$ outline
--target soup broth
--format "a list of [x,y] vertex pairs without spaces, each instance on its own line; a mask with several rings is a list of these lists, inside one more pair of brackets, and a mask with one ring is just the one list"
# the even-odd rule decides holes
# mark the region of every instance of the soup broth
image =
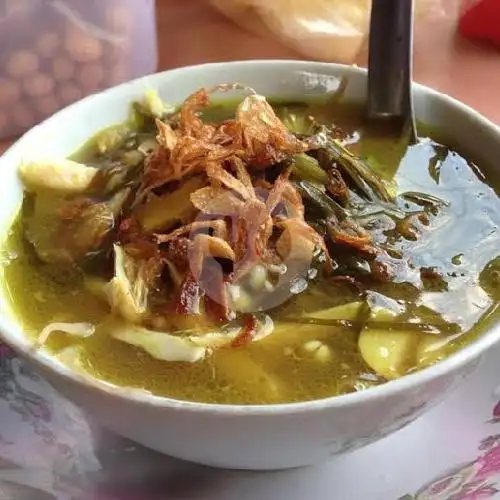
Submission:
[[[48,189],[27,193],[23,207],[6,243],[4,277],[17,316],[22,319],[26,332],[36,340],[47,325],[57,323],[92,326],[92,333],[76,336],[59,332],[51,334],[44,346],[66,363],[113,384],[139,388],[176,399],[223,404],[268,404],[311,400],[367,389],[433,364],[471,341],[496,319],[500,294],[500,202],[495,179],[485,177],[481,169],[452,149],[426,137],[409,147],[366,126],[362,106],[328,101],[287,102],[274,100],[272,106],[285,125],[301,138],[307,135],[311,115],[316,128],[326,124],[338,143],[365,162],[393,199],[364,202],[354,178],[348,179],[354,193],[346,207],[363,229],[344,233],[371,242],[356,253],[342,242],[338,232],[325,224],[324,199],[328,194],[310,171],[301,185],[299,166],[290,177],[296,182],[311,226],[327,239],[334,270],[321,272],[325,261],[317,252],[304,273],[296,272],[280,296],[275,281],[273,294],[262,295],[259,283],[261,268],[249,270],[247,300],[253,301],[251,309],[239,304],[240,318],[254,314],[261,323],[272,320],[273,332],[255,342],[234,341],[195,361],[158,359],[144,348],[109,334],[116,322],[102,284],[113,278],[112,258],[109,251],[78,266],[60,266],[54,256],[58,243],[51,232],[51,215],[68,193],[58,195]],[[140,115],[130,123],[99,134],[72,157],[74,161],[109,171],[127,162],[143,169],[144,158],[155,148],[157,130],[147,114]],[[175,315],[160,300],[168,286],[158,285],[149,295],[149,307],[159,312],[146,325],[151,331],[170,332],[180,336],[214,331],[214,322],[199,314]],[[204,122],[219,123],[234,117],[239,101],[217,101],[202,112]],[[272,182],[271,167],[266,170],[261,185]],[[295,248],[297,233],[291,232],[291,248]],[[321,154],[313,154],[316,164],[322,165]],[[341,195],[330,209],[339,210]],[[382,253],[370,254],[372,247],[384,249]],[[295,258],[288,258],[287,266],[293,269]],[[67,232],[80,230],[68,224]],[[68,220],[74,221],[78,214],[69,214]],[[331,242],[327,235],[338,235]],[[103,137],[111,143],[103,146]]]

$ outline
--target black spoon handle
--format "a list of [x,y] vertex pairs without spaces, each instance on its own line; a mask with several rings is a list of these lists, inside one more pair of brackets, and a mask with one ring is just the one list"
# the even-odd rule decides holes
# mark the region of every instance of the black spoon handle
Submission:
[[372,0],[372,5],[369,44],[368,111],[368,118],[373,119],[380,119],[397,120],[410,125],[414,130],[413,110],[411,93],[413,38],[413,0]]

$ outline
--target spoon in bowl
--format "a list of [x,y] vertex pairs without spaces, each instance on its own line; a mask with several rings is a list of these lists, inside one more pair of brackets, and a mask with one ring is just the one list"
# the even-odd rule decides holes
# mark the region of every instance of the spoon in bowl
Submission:
[[368,100],[367,111],[369,121],[400,137],[407,136],[409,144],[415,144],[418,138],[413,110],[413,103],[411,90],[413,41],[413,0],[372,0],[369,43],[368,86]]

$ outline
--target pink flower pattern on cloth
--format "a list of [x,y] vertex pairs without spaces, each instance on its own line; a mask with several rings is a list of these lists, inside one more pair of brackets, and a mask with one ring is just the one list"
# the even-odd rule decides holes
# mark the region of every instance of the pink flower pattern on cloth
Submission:
[[[458,467],[427,485],[414,495],[407,495],[398,500],[478,500],[492,498],[500,493],[496,480],[500,479],[500,434],[486,436],[480,443],[478,449],[479,454],[474,461]],[[487,423],[500,423],[500,400],[493,409],[492,417]]]
[[[96,439],[106,432],[90,426],[83,413],[63,398],[42,379],[22,362],[10,349],[0,344],[0,499],[39,500],[160,500],[177,498],[176,493],[180,479],[177,474],[165,477],[169,459],[155,454],[149,458],[166,480],[166,486],[157,491],[138,491],[124,482],[124,477],[134,482],[133,473],[142,474],[139,484],[149,490],[144,452],[138,447],[121,438],[112,437],[106,447],[106,453],[96,455]],[[458,465],[430,482],[415,493],[403,496],[398,500],[476,500],[500,498],[500,434],[488,434],[478,445],[476,456],[469,462]],[[114,455],[124,456],[137,449],[126,458],[127,470],[123,470],[123,465],[113,467],[105,463]],[[490,418],[486,420],[486,425],[500,424],[500,400],[494,407]],[[109,483],[102,485],[96,479],[104,468]],[[150,473],[153,484],[155,480],[154,473]],[[191,498],[183,493],[179,498]]]
[[11,350],[0,344],[0,499],[31,500],[65,499],[72,500],[78,498],[87,486],[89,474],[100,469],[100,465],[92,450],[91,429],[79,410],[62,398],[42,379],[22,362]]

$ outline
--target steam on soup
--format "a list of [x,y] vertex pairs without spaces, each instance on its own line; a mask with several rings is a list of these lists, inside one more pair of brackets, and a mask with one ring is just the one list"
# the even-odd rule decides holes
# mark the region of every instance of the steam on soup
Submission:
[[24,204],[5,246],[9,258],[3,273],[17,314],[36,343],[76,369],[118,385],[131,386],[182,400],[242,404],[280,403],[320,398],[366,389],[435,363],[476,337],[495,317],[500,297],[500,200],[480,169],[451,149],[428,138],[408,148],[365,125],[361,108],[329,99],[316,102],[273,102],[248,89],[243,101],[211,103],[205,89],[190,96],[179,109],[168,108],[154,93],[135,105],[131,120],[101,132],[69,160],[40,159],[22,164],[19,172],[25,188]]

